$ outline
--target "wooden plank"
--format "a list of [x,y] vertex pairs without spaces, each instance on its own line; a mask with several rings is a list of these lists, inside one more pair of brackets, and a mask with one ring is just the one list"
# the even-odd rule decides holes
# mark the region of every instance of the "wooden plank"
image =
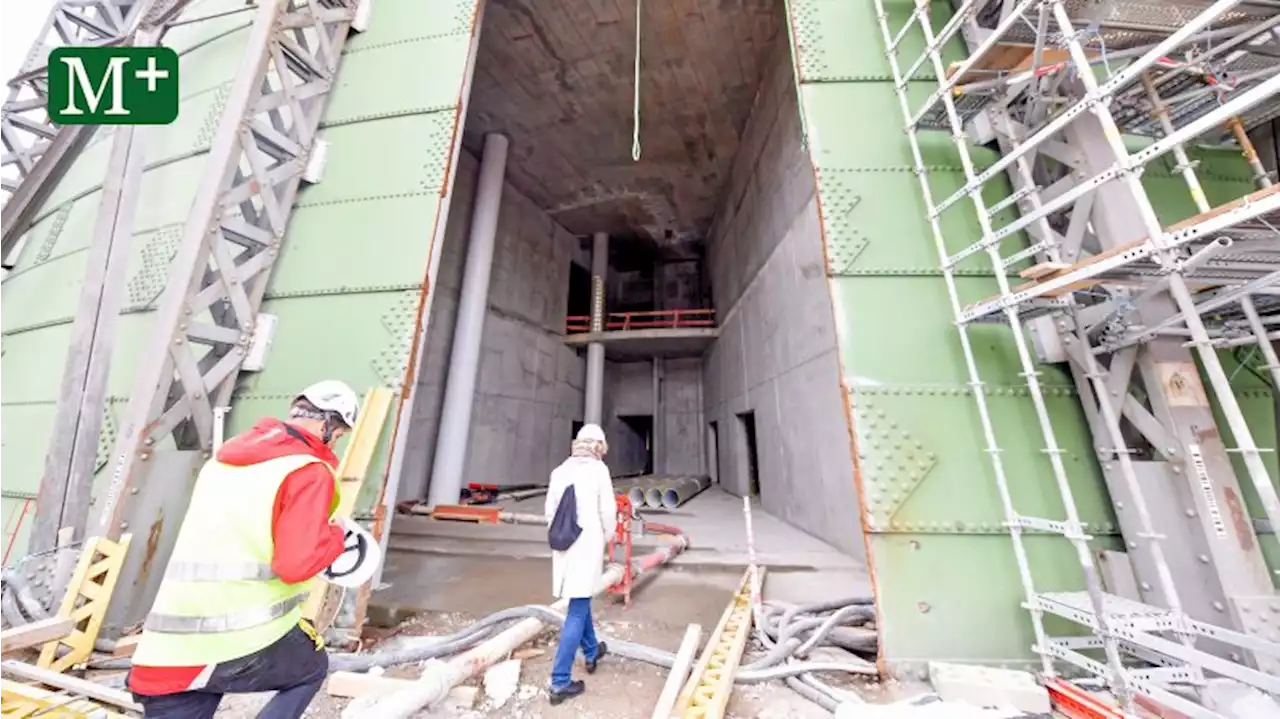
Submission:
[[30,717],[35,716],[46,717],[50,719],[72,719],[72,715],[58,712],[75,712],[75,719],[86,717],[95,717],[99,719],[128,719],[127,715],[107,709],[102,705],[83,698],[76,698],[69,701],[67,695],[36,686],[7,680],[0,691],[0,705],[4,716]]
[[702,627],[698,624],[689,624],[676,656],[674,664],[668,676],[651,715],[651,719],[669,719],[681,688],[687,677],[702,635]]
[[132,656],[142,635],[138,634],[124,637],[117,641],[113,654],[114,657],[123,658]]
[[1063,262],[1052,262],[1048,261],[1036,264],[1019,272],[1019,276],[1024,279],[1033,280],[1038,280],[1058,273],[1071,267],[1071,264]]
[[[339,505],[335,513],[336,517],[349,518],[352,514],[384,427],[394,394],[390,388],[377,387],[368,390],[361,404],[361,410],[336,473],[340,480]],[[318,582],[304,605],[303,616],[315,623],[318,630],[323,632],[332,620],[331,616],[322,617],[321,609],[326,603],[326,595],[331,589],[340,594],[342,589],[324,582]]]
[[0,634],[0,653],[7,654],[15,651],[32,647],[63,638],[70,634],[74,626],[73,621],[68,617],[55,616],[17,627],[3,630]]
[[65,675],[55,671],[12,660],[0,661],[0,671],[24,679],[67,691],[132,711],[142,713],[143,707],[134,701],[128,692],[111,688],[85,680]]
[[[371,694],[382,695],[405,689],[415,684],[416,679],[397,678],[346,671],[337,671],[330,674],[325,691],[332,696],[350,698],[356,698]],[[446,702],[446,707],[460,709],[470,709],[474,704],[478,691],[477,687],[459,686],[450,690]]]
[[[706,719],[719,719],[723,716],[731,691],[736,670],[750,633],[752,599],[750,581],[751,571],[746,570],[716,628],[709,638],[683,689],[678,696],[672,716]],[[762,587],[764,569],[758,571]]]

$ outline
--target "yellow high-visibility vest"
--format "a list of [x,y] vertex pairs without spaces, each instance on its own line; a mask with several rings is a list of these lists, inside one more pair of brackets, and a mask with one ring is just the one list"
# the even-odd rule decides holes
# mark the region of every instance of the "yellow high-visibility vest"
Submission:
[[[211,460],[202,468],[159,591],[131,661],[139,666],[195,666],[218,663],[246,656],[274,643],[300,622],[302,606],[316,579],[287,585],[270,569],[273,552],[272,519],[276,493],[289,473],[315,462],[334,472],[333,467],[311,455],[298,453],[247,466],[234,466]],[[338,508],[339,481],[334,473],[335,493],[329,516]]]

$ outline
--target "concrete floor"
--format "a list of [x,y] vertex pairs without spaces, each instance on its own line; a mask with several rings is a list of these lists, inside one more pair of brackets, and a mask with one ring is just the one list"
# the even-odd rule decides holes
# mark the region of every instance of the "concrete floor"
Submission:
[[[484,525],[437,521],[418,516],[396,516],[383,578],[384,586],[373,595],[370,616],[378,624],[393,623],[414,612],[464,612],[481,615],[520,604],[548,602],[550,594],[550,555],[542,526]],[[636,590],[632,612],[642,619],[647,607],[660,607],[665,619],[679,626],[691,621],[710,621],[712,626],[748,561],[741,499],[713,487],[676,510],[641,514],[653,521],[677,526],[688,534],[690,549]],[[865,566],[860,561],[757,509],[752,512],[758,563],[769,568],[764,590],[766,599],[798,603],[871,593]],[[513,512],[542,513],[542,497],[502,505]],[[633,554],[644,554],[663,540],[655,535],[635,538]]]

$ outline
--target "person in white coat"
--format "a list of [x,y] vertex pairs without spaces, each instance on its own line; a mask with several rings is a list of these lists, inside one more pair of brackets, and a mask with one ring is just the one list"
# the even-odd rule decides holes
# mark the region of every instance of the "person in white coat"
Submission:
[[566,551],[552,551],[554,597],[569,599],[569,606],[554,661],[549,692],[550,704],[558,704],[585,691],[585,683],[572,679],[572,664],[579,648],[583,651],[587,673],[594,673],[599,661],[607,652],[607,645],[596,638],[591,611],[591,597],[603,589],[604,551],[616,524],[616,501],[610,474],[603,460],[608,448],[603,430],[597,424],[587,424],[581,428],[572,444],[571,456],[552,472],[545,504],[546,521],[550,526],[566,490],[572,485],[576,499],[576,514],[581,533]]

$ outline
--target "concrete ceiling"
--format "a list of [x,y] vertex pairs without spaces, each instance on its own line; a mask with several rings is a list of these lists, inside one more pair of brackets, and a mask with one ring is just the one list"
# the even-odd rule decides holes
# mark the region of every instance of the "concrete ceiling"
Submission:
[[484,133],[500,130],[512,138],[507,179],[574,234],[597,232],[653,239],[703,237],[709,227],[752,106],[764,62],[775,42],[786,42],[781,3],[774,0],[664,0],[644,3],[641,18],[641,161],[632,162],[632,120],[636,6],[629,0],[488,0],[463,144],[478,155]]

